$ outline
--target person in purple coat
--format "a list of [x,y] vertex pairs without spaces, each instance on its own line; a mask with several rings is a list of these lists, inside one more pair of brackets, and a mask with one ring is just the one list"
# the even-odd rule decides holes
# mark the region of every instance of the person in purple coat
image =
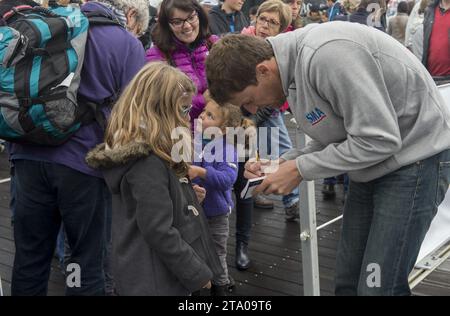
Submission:
[[[66,295],[102,295],[106,292],[103,265],[103,257],[105,249],[106,203],[105,195],[109,195],[102,173],[89,167],[85,161],[86,153],[103,141],[104,131],[97,121],[85,125],[63,145],[53,147],[13,144],[11,148],[11,159],[15,164],[16,208],[14,234],[16,250],[12,279],[12,295],[23,296],[35,296],[46,295],[52,258],[60,225],[63,223],[71,253],[66,263],[69,267],[78,267],[80,272],[80,286],[67,286]],[[110,25],[90,27],[78,95],[84,99],[100,104],[121,92],[145,63],[144,52],[141,44],[127,28],[132,29],[137,20],[129,14],[130,8],[125,11],[121,8],[114,6],[121,1],[116,0],[107,4],[96,1],[89,2],[82,7],[82,12],[101,11],[106,15],[115,16],[123,26]],[[105,120],[109,117],[110,109],[104,108]],[[12,1],[11,6],[21,5],[23,1]],[[144,24],[139,29],[146,29]]]
[[195,146],[195,160],[189,171],[189,175],[193,182],[206,189],[206,196],[202,206],[208,220],[210,229],[217,253],[221,262],[224,272],[212,280],[211,295],[216,296],[225,296],[230,280],[228,273],[226,257],[227,253],[227,242],[229,234],[229,216],[234,206],[232,196],[232,190],[238,175],[238,165],[237,150],[228,140],[227,128],[236,128],[241,127],[243,120],[240,108],[230,104],[221,107],[208,97],[208,93],[206,93],[207,104],[204,110],[200,115],[196,125],[196,132],[202,133],[202,143]]
[[210,34],[208,28],[208,18],[198,1],[194,0],[164,0],[161,5],[157,24],[152,35],[154,42],[154,46],[147,51],[146,58],[147,62],[160,61],[165,61],[169,64],[179,69],[189,76],[196,86],[198,92],[193,101],[193,107],[190,114],[192,123],[198,117],[205,107],[205,101],[203,94],[207,89],[207,83],[205,71],[205,64],[206,58],[211,47],[219,38]]

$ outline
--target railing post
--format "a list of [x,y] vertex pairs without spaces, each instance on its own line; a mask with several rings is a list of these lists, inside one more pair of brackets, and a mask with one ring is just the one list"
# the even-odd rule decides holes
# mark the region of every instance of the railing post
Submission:
[[[302,257],[303,285],[304,293],[305,296],[320,296],[319,260],[318,259],[318,248],[316,213],[315,192],[314,181],[307,182],[303,181],[300,185],[300,213],[300,234]],[[296,137],[297,148],[301,148],[304,147],[309,138],[297,129]]]

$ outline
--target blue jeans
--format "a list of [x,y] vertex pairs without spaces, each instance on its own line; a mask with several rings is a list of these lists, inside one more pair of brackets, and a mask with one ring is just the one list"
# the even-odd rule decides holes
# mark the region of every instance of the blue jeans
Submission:
[[108,296],[115,295],[115,284],[113,275],[112,262],[112,196],[109,190],[105,190],[104,194],[104,198],[106,203],[106,216],[105,239],[104,266],[105,284],[105,294]]
[[11,169],[11,173],[10,192],[10,199],[9,206],[11,213],[11,222],[14,223],[15,212],[16,204],[16,194],[15,181],[14,168],[12,165]]
[[414,163],[382,177],[366,183],[358,183],[351,181],[347,198],[344,209],[344,214],[342,234],[338,249],[336,268],[336,295],[411,295],[408,280],[408,276],[415,264],[422,242],[437,211],[437,207],[443,200],[449,186],[450,178],[450,149],[424,160]]
[[[287,128],[283,119],[283,114],[279,110],[275,110],[270,118],[262,123],[258,127],[268,127],[267,138],[267,154],[272,158],[277,158],[293,148],[292,144]],[[282,197],[284,207],[288,208],[292,206],[299,201],[299,189],[297,188],[293,190],[293,192]],[[274,144],[278,144],[278,148],[275,148],[273,152],[271,147],[272,141]],[[278,128],[278,134],[272,131],[272,128]],[[265,148],[265,146],[259,146],[259,148]]]
[[[325,178],[323,182],[324,185],[333,185],[333,186],[337,184],[338,179],[337,179],[339,176],[335,177],[333,177]],[[349,180],[349,179],[347,174],[344,174],[340,176],[344,177],[343,178],[343,182],[344,192],[348,192]]]
[[106,186],[104,180],[83,174],[64,166],[52,163],[24,160],[16,160],[15,165],[16,207],[14,230],[16,250],[14,262],[11,291],[13,296],[39,296],[47,294],[51,262],[55,248],[58,233],[62,222],[71,251],[71,255],[67,264],[75,263],[80,266],[81,287],[66,288],[66,295],[104,295],[103,259],[105,228],[105,202],[103,197]]
[[65,263],[64,265],[65,257],[65,233],[63,225],[61,225],[57,238],[57,242],[55,252],[60,264],[60,267],[62,267],[64,272],[65,270]]
[[[11,171],[10,194],[10,201],[9,205],[11,212],[11,222],[14,223],[14,219],[16,204],[16,193],[15,182],[14,167],[12,163],[11,165]],[[59,261],[61,267],[64,268],[64,229],[62,224],[58,235],[56,248],[55,251]]]

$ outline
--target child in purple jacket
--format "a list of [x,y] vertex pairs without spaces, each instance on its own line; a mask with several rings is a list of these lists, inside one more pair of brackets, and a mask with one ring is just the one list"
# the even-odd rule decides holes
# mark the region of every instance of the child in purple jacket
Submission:
[[226,259],[227,251],[227,242],[229,234],[229,215],[234,207],[232,197],[232,189],[238,174],[238,161],[236,148],[227,141],[227,128],[237,128],[241,126],[243,118],[239,107],[228,104],[220,106],[207,96],[206,92],[205,97],[207,102],[204,110],[200,115],[196,125],[196,132],[202,133],[202,143],[196,145],[194,164],[190,168],[189,175],[193,182],[206,189],[206,197],[203,203],[204,212],[207,218],[214,243],[223,268],[224,273],[212,281],[211,295],[218,296],[225,295],[229,279]]

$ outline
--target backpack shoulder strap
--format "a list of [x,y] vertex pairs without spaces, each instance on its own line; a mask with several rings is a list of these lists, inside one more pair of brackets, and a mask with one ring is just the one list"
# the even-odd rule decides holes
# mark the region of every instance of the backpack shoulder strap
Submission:
[[2,18],[5,22],[12,17],[17,14],[21,14],[19,13],[23,11],[28,11],[33,9],[34,8],[28,5],[20,5],[22,6],[18,6],[14,7],[9,11],[4,14],[3,14]]
[[102,26],[113,25],[118,26],[124,28],[124,27],[119,21],[117,18],[100,11],[93,11],[91,12],[86,12],[84,13],[87,18],[88,18],[90,25],[98,26]]

